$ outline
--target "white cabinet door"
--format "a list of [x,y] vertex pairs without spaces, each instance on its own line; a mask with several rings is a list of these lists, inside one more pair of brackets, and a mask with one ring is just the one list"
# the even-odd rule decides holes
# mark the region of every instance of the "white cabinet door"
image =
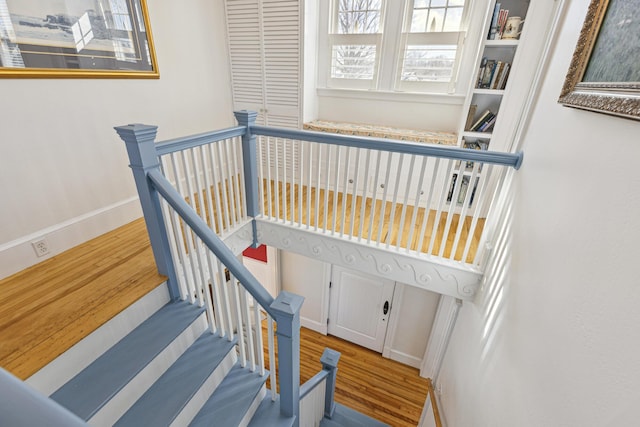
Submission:
[[301,0],[226,0],[226,17],[232,86],[233,106],[235,110],[249,109],[258,112],[257,124],[291,128],[301,128],[302,74],[302,7]]
[[301,325],[315,331],[327,335],[328,302],[329,294],[330,264],[290,252],[280,251],[280,268],[282,289],[304,297],[305,299],[301,309]]
[[329,334],[334,335],[378,352],[382,352],[392,303],[395,282],[377,277],[339,267],[333,265],[331,279],[329,320],[328,329]]

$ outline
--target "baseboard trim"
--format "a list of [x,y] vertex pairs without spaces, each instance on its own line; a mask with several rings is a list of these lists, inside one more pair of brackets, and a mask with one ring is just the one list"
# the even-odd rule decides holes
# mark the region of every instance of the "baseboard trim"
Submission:
[[384,348],[382,355],[385,357],[403,364],[419,369],[422,363],[422,359],[418,357],[405,353],[395,350],[388,348]]
[[[141,217],[142,213],[137,195],[107,206],[81,215],[43,229],[34,232],[6,243],[0,244],[0,279],[11,275],[54,256],[71,248]],[[31,245],[31,242],[45,237],[49,245],[50,253],[42,257],[37,257]]]

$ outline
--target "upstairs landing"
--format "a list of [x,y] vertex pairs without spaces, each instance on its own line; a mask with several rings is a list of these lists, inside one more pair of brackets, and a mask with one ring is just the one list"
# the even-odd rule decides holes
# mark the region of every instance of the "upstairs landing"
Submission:
[[102,236],[96,238],[0,281],[0,365],[23,380],[27,378],[163,282],[165,278],[157,273],[153,256],[143,219],[139,219]]

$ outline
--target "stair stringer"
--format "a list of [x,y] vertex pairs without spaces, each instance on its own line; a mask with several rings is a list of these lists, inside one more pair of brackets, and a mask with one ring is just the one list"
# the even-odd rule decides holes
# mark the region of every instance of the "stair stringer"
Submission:
[[256,218],[257,242],[337,265],[375,275],[434,292],[465,300],[473,300],[482,280],[483,274],[477,267],[451,260],[424,254],[418,255],[415,251],[399,250],[394,247],[368,245],[364,240],[359,242],[357,238],[341,237],[337,234],[298,227]]

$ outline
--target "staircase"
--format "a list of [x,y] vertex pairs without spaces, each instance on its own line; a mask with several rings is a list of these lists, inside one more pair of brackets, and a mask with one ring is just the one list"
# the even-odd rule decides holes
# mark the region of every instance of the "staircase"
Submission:
[[[262,375],[248,363],[242,366],[238,356],[238,344],[236,339],[231,340],[209,332],[205,309],[184,301],[170,299],[167,285],[163,284],[93,333],[29,379],[29,384],[38,389],[82,420],[93,426],[207,426],[234,427],[239,426],[282,427],[295,425],[295,417],[285,417],[280,414],[278,396],[273,400],[265,385],[269,372]],[[377,427],[386,425],[338,404],[332,420],[325,418],[320,422],[320,426],[364,426]],[[83,351],[88,346],[104,347],[92,352]],[[141,318],[141,311],[149,314]]]
[[[163,284],[140,301],[87,337],[84,341],[95,342],[115,340],[115,344],[94,359],[74,348],[83,348],[83,341],[52,363],[60,367],[67,366],[67,372],[57,372],[57,381],[65,381],[49,397],[86,422],[95,426],[134,426],[149,425],[202,426],[206,425],[233,426],[292,426],[294,419],[280,417],[278,405],[272,402],[265,385],[268,375],[262,375],[247,364],[243,368],[238,359],[237,342],[212,333],[208,330],[205,309],[183,301],[170,301],[167,285]],[[29,382],[43,391],[55,387],[45,368],[42,375],[36,374]],[[161,307],[145,319],[140,319],[140,305]],[[132,330],[131,323],[139,323]],[[77,366],[85,366],[78,373]]]

